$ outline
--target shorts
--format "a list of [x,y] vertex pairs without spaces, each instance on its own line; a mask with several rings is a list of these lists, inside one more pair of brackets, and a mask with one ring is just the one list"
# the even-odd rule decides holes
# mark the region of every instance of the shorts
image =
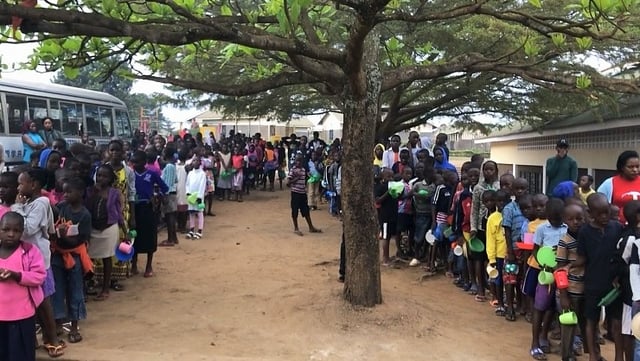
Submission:
[[[607,291],[593,292],[585,291],[585,319],[597,322],[599,321],[601,314],[601,307],[597,306],[600,301],[610,290],[605,290]],[[605,308],[606,315],[611,317],[612,319],[621,320],[623,311],[623,304],[622,299],[619,297]]]
[[413,217],[414,216],[410,214],[400,213],[398,214],[397,223],[397,232],[398,234],[406,231],[413,232],[415,228]]
[[532,267],[528,267],[525,276],[524,281],[522,287],[522,293],[529,297],[535,297],[537,291],[539,270]]
[[416,214],[415,219],[415,228],[414,241],[419,244],[423,244],[421,243],[426,241],[425,240],[426,233],[431,229],[432,218],[431,214]]
[[175,194],[168,194],[164,197],[162,207],[163,205],[163,212],[164,214],[176,212],[178,207],[177,202],[177,195]]
[[495,266],[498,271],[498,277],[495,278],[490,281],[498,287],[501,287],[503,284],[503,279],[504,275],[503,273],[504,259],[500,258],[496,258],[496,266]]
[[626,335],[633,336],[632,327],[631,329],[632,313],[632,306],[623,303],[622,310],[622,315],[621,319],[622,323],[621,334]]
[[298,211],[305,218],[310,215],[309,210],[306,193],[301,193],[291,192],[291,202],[292,218],[298,218]]
[[533,306],[535,310],[542,312],[555,309],[555,285],[546,285],[538,284],[535,291],[534,302]]
[[386,240],[390,240],[392,236],[395,236],[397,231],[397,227],[396,222],[385,222],[379,221],[380,227],[380,231],[382,234],[382,238]]

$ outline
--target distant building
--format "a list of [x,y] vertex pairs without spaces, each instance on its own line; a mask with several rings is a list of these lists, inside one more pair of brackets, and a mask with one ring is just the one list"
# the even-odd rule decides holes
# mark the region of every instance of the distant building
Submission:
[[578,175],[591,174],[594,178],[596,188],[605,179],[615,174],[615,163],[621,151],[640,148],[640,100],[636,100],[621,108],[619,112],[606,112],[599,114],[593,111],[588,111],[581,114],[550,122],[539,132],[527,125],[517,125],[492,134],[487,137],[475,140],[475,144],[488,144],[491,149],[491,159],[498,163],[500,173],[510,172],[516,176],[525,178],[529,180],[531,192],[546,192],[546,159],[555,155],[556,142],[562,138],[570,142],[569,154],[578,164]]
[[319,137],[329,144],[336,138],[342,139],[343,133],[343,113],[329,111],[324,114],[313,128],[312,131],[319,131]]

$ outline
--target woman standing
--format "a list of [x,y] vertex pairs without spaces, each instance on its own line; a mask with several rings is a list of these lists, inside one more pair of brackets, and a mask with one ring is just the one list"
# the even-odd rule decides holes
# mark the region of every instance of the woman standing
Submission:
[[619,155],[616,164],[617,175],[607,179],[601,184],[597,191],[606,195],[610,204],[617,206],[620,210],[619,215],[620,221],[625,223],[625,219],[623,213],[624,206],[628,201],[640,199],[640,165],[640,159],[638,153],[632,150],[626,150]]
[[46,147],[46,144],[43,139],[38,132],[36,122],[28,120],[23,124],[22,132],[23,152],[23,162],[29,163],[31,159],[31,154],[36,151],[38,151]]
[[64,138],[61,132],[53,128],[53,121],[51,117],[47,116],[42,120],[43,125],[43,129],[39,131],[41,137],[49,148],[52,148],[55,140],[60,139],[64,139]]

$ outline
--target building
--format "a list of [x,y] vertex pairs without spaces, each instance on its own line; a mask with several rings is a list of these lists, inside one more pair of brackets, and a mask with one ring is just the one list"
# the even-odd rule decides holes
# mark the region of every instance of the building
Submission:
[[333,140],[337,138],[342,139],[343,121],[343,113],[329,111],[324,114],[313,128],[313,131],[319,132],[319,137],[329,144],[333,143]]
[[[313,127],[313,123],[305,117],[293,117],[290,121],[282,122],[272,120],[266,117],[248,116],[249,115],[229,116],[215,110],[210,110],[199,114],[194,118],[200,127],[200,131],[204,133],[213,132],[218,139],[222,134],[228,135],[230,130],[247,135],[252,135],[256,133],[261,133],[263,139],[274,141],[294,133],[299,136],[304,135],[308,136],[311,132]],[[190,121],[183,124],[182,128],[190,128]]]
[[610,111],[600,114],[596,111],[588,111],[579,115],[551,122],[545,126],[543,131],[538,131],[529,126],[518,125],[493,134],[486,138],[474,140],[476,144],[489,144],[491,149],[491,159],[498,163],[500,173],[510,172],[516,176],[528,179],[530,184],[530,192],[546,192],[546,159],[555,155],[556,142],[561,139],[566,139],[570,145],[569,154],[578,163],[578,175],[591,174],[594,178],[595,188],[607,178],[615,174],[615,164],[618,156],[623,150],[638,149],[640,145],[640,101],[636,99],[616,112]]

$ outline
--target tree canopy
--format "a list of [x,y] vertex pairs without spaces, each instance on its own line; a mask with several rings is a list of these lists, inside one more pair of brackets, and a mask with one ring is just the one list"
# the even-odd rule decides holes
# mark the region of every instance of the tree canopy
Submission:
[[[306,114],[329,109],[341,110],[341,94],[345,86],[350,43],[359,39],[356,17],[375,10],[365,27],[379,30],[380,66],[384,79],[379,101],[382,112],[375,127],[385,135],[423,123],[435,117],[450,116],[466,127],[477,126],[470,115],[481,113],[540,125],[561,115],[580,110],[598,101],[615,99],[617,93],[637,92],[636,84],[608,79],[584,61],[587,57],[603,59],[615,65],[637,62],[638,0],[542,0],[495,2],[485,1],[339,0],[331,2],[307,0],[233,1],[174,0],[140,1],[63,1],[61,6],[46,3],[40,8],[31,9],[0,1],[2,13],[24,17],[20,30],[27,35],[36,33],[41,44],[30,60],[31,66],[43,65],[50,70],[63,69],[68,77],[76,76],[79,67],[98,61],[104,63],[105,76],[127,63],[132,77],[163,82],[187,90],[178,94],[176,102],[220,107],[230,114],[240,111],[286,120],[293,114]],[[7,28],[4,41],[11,41],[11,30]],[[22,34],[16,41],[33,39]]]

